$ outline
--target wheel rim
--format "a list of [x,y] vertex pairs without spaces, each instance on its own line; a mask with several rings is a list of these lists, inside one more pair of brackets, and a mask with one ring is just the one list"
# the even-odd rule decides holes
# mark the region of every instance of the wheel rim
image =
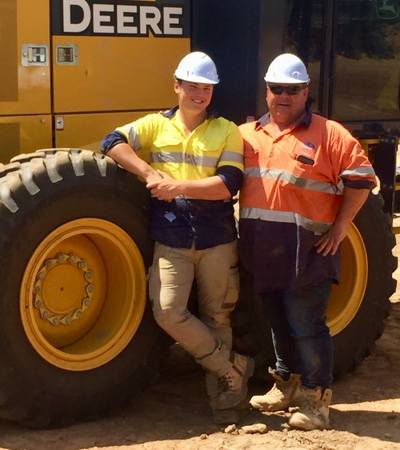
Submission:
[[139,327],[144,312],[146,299],[146,275],[142,257],[135,243],[126,232],[116,225],[105,220],[92,218],[72,220],[52,231],[38,246],[31,257],[24,272],[20,294],[20,313],[26,335],[34,349],[49,363],[60,368],[76,371],[89,370],[105,364],[117,356],[129,343]]
[[368,262],[366,249],[361,234],[353,223],[349,231],[348,235],[344,241],[342,247],[340,284],[333,286],[332,293],[329,302],[327,316],[327,320],[331,335],[333,336],[339,333],[349,325],[356,315],[362,303],[366,288],[368,277]]

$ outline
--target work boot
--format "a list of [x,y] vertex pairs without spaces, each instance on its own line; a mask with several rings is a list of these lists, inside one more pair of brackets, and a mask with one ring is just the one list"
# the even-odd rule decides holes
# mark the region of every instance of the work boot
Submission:
[[232,408],[228,409],[218,409],[216,406],[216,399],[218,395],[219,389],[219,381],[218,377],[210,372],[206,372],[206,388],[207,394],[209,398],[209,402],[211,409],[214,423],[218,425],[223,425],[238,424],[240,419],[238,410]]
[[247,385],[248,379],[254,374],[254,362],[253,358],[245,356],[235,353],[232,366],[228,371],[228,372],[219,378],[219,392],[217,395],[215,403],[217,409],[221,410],[233,408],[239,405],[247,398]]
[[289,419],[289,425],[294,428],[305,430],[323,429],[329,427],[329,406],[331,402],[332,394],[332,390],[327,388],[323,389],[319,387],[311,389],[304,386],[301,386],[299,390],[300,394],[298,398],[298,411],[294,412]]
[[286,382],[274,369],[269,368],[269,372],[275,380],[273,387],[264,395],[253,396],[250,400],[250,405],[255,409],[266,412],[272,412],[286,409],[293,404],[294,399],[297,397],[298,389],[300,385],[300,375],[296,374],[290,374],[289,378]]

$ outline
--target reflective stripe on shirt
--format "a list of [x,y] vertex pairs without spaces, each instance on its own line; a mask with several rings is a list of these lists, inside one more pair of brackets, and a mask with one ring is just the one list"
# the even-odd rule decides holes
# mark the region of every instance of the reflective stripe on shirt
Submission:
[[227,150],[224,150],[219,159],[219,162],[229,163],[233,162],[237,162],[238,163],[243,164],[243,154]]
[[342,195],[342,184],[336,186],[329,183],[301,177],[298,177],[285,170],[281,169],[269,168],[252,167],[244,170],[244,177],[265,178],[279,180],[283,180],[289,183],[302,188],[335,195]]
[[355,168],[345,170],[339,175],[345,177],[349,176],[364,177],[368,177],[368,178],[375,175],[375,173],[372,167],[353,167]]
[[189,164],[195,166],[210,167],[214,168],[217,166],[218,158],[214,157],[200,156],[196,156],[192,154],[183,153],[165,152],[152,152],[151,155],[152,162],[159,163],[183,163]]
[[324,234],[330,227],[332,224],[314,221],[295,212],[279,211],[275,211],[259,208],[240,208],[240,219],[257,219],[265,221],[287,223],[292,223],[300,226],[309,231],[311,231],[317,234]]
[[135,151],[141,150],[140,149],[141,147],[139,137],[137,133],[135,131],[134,127],[130,127],[128,134],[130,144]]

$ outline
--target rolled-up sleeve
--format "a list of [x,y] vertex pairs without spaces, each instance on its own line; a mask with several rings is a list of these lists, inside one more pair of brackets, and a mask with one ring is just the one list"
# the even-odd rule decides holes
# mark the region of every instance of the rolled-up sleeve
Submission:
[[337,152],[338,156],[337,160],[339,165],[337,169],[338,176],[346,187],[357,189],[371,189],[376,186],[376,176],[373,168],[359,141],[352,136],[348,131],[336,126],[334,129],[334,145],[331,147]]
[[229,166],[222,166],[217,169],[217,174],[222,180],[231,194],[232,196],[236,195],[240,188],[242,184],[243,178],[243,172],[239,169],[235,167]]
[[218,169],[223,167],[228,166],[234,167],[243,172],[243,140],[241,136],[240,132],[237,126],[233,122],[229,122],[229,128],[228,133],[225,144],[225,147],[221,154],[219,158],[218,165]]
[[128,141],[126,137],[121,133],[117,131],[114,131],[106,135],[101,144],[101,152],[105,154],[115,146],[120,143],[127,143]]
[[243,139],[237,126],[233,122],[229,122],[229,127],[224,149],[221,153],[219,159],[216,172],[216,175],[220,177],[228,189],[232,196],[236,195],[242,184],[243,178]]

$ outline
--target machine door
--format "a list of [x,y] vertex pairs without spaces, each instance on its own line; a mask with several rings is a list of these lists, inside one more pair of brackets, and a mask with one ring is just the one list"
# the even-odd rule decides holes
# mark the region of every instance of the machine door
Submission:
[[51,103],[50,84],[51,74],[49,27],[49,0],[0,0],[0,55],[2,75],[0,85],[0,134],[1,138],[0,155],[0,162],[6,162],[15,153],[31,151],[39,146],[44,147],[51,146]]
[[94,1],[78,0],[52,0],[53,91],[56,129],[55,133],[57,146],[74,146],[78,143],[82,146],[95,149],[104,133],[121,124],[120,120],[129,121],[150,111],[158,111],[174,106],[176,100],[172,84],[174,71],[178,62],[184,54],[190,51],[190,4],[189,0],[167,1],[98,0]]

